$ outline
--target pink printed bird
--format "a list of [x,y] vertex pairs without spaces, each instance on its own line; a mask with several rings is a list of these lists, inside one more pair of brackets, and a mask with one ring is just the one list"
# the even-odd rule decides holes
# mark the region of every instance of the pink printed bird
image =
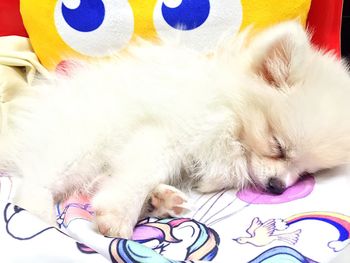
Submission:
[[263,223],[261,221],[257,216],[252,221],[251,225],[249,227],[246,231],[250,236],[248,237],[241,237],[233,239],[240,244],[244,244],[249,243],[255,246],[260,247],[265,246],[275,241],[280,241],[291,244],[293,245],[297,243],[301,229],[296,230],[292,232],[284,232],[288,227],[284,221],[280,219],[270,219]]

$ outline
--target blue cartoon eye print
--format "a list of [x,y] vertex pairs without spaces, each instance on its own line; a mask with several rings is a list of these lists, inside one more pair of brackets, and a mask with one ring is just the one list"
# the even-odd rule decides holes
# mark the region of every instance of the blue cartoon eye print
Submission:
[[167,24],[176,29],[185,30],[191,30],[197,28],[203,24],[207,19],[209,15],[210,11],[210,1],[208,0],[199,1],[187,0],[183,0],[181,1],[166,1],[162,3],[161,11],[164,19],[167,23]]
[[134,24],[133,13],[130,5],[127,0],[113,1],[115,0],[58,0],[55,5],[54,17],[55,27],[59,35],[62,39],[69,47],[82,55],[94,57],[106,56],[123,48],[131,39],[134,29]]
[[181,44],[199,50],[206,50],[214,47],[219,39],[225,34],[233,34],[239,31],[242,19],[242,8],[241,1],[237,0],[218,0],[214,1],[210,0],[197,1],[189,0],[158,0],[155,5],[153,15],[154,26],[158,37],[163,40],[170,40],[174,39]]
[[61,9],[62,15],[67,24],[74,29],[81,32],[90,32],[95,30],[100,27],[103,22],[105,18],[105,14],[106,12],[104,2],[101,0],[82,0],[80,1],[66,1],[62,2]]
[[54,28],[64,43],[57,46],[58,50],[65,50],[65,54],[76,52],[82,56],[95,57],[102,57],[107,56],[126,47],[134,39],[140,38],[168,40],[172,38],[177,38],[185,45],[201,50],[205,47],[212,48],[223,35],[238,32],[242,21],[242,6],[240,0],[205,0],[201,1],[185,0],[151,0],[146,2],[135,0],[57,0],[54,6]]

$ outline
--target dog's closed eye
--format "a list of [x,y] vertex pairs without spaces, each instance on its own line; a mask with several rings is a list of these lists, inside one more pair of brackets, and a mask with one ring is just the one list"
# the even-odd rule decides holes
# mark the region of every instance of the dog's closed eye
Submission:
[[277,137],[273,136],[274,145],[273,148],[274,148],[273,151],[275,153],[274,158],[279,159],[285,159],[286,157],[286,151],[281,142]]

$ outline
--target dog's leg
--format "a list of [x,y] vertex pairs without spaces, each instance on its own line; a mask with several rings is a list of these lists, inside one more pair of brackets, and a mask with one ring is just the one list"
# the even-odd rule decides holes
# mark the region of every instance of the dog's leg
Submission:
[[23,179],[18,186],[15,193],[13,203],[27,210],[31,213],[38,216],[43,220],[51,225],[56,225],[56,219],[54,209],[54,204],[53,197],[51,191],[47,188],[38,184],[35,184],[29,181],[30,180]]
[[167,138],[162,132],[156,129],[148,128],[138,131],[123,149],[121,155],[115,156],[115,160],[111,160],[112,174],[102,185],[92,200],[92,205],[96,215],[96,223],[100,232],[105,235],[126,238],[130,238],[134,227],[140,215],[143,205],[149,194],[156,186],[168,180],[170,175],[175,170],[176,157],[167,145]]

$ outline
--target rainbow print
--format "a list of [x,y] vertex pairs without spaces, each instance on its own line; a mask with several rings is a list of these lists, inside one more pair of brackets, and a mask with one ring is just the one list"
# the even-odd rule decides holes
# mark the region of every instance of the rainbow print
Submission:
[[331,225],[337,229],[339,233],[339,237],[337,241],[341,241],[341,242],[349,239],[350,235],[350,216],[347,216],[343,214],[331,212],[305,212],[307,213],[303,213],[297,214],[285,219],[285,221],[287,225],[291,225],[298,222],[306,220],[316,220],[321,221],[327,223]]

